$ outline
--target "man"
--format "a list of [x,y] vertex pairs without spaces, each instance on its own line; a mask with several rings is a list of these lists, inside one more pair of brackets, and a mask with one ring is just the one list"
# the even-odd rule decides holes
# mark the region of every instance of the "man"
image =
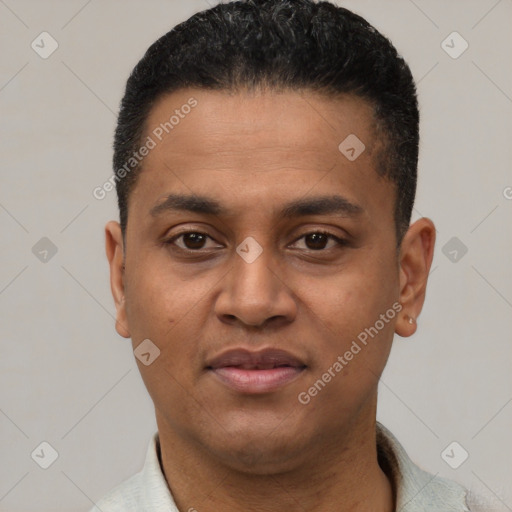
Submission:
[[395,336],[411,337],[424,302],[435,239],[435,225],[424,217],[409,226],[416,187],[419,115],[414,82],[409,69],[390,42],[358,15],[329,3],[306,0],[251,0],[222,4],[193,16],[153,44],[131,74],[122,103],[114,142],[114,167],[121,221],[106,225],[106,247],[117,314],[116,330],[122,337],[131,338],[141,375],[155,405],[158,431],[151,440],[144,469],[100,499],[93,511],[262,511],[305,510],[313,512],[469,511],[466,490],[454,482],[427,474],[412,462],[394,436],[376,421],[377,387]]

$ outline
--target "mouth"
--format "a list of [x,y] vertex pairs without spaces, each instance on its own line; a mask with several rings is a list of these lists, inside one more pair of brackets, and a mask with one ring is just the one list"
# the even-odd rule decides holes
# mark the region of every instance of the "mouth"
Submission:
[[296,379],[308,367],[302,361],[286,351],[275,349],[268,349],[257,352],[253,352],[243,349],[235,349],[223,353],[207,363],[206,369],[223,384],[237,392],[249,394],[269,393],[277,390]]

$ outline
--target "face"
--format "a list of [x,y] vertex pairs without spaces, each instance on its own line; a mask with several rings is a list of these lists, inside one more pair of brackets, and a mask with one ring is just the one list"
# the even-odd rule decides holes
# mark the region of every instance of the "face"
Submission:
[[[334,100],[311,93],[287,92],[241,93],[183,90],[163,97],[153,108],[145,125],[152,142],[136,185],[130,196],[125,248],[117,222],[107,224],[107,252],[111,267],[111,282],[117,309],[117,330],[122,336],[131,337],[134,349],[146,339],[161,352],[149,365],[136,361],[155,406],[159,429],[235,467],[256,472],[285,467],[327,448],[326,439],[334,445],[355,426],[374,421],[377,384],[388,357],[394,332],[407,336],[413,332],[403,313],[417,316],[421,308],[433,243],[433,228],[424,219],[406,235],[401,252],[397,253],[394,217],[395,190],[393,184],[377,175],[376,162],[382,141],[375,137],[371,108],[365,101],[349,96]],[[174,113],[173,128],[162,128]]]

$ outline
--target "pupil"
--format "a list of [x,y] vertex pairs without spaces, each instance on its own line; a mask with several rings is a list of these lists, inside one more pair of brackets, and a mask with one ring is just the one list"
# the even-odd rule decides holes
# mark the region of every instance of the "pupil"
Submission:
[[[313,234],[307,235],[306,240],[307,246],[311,249],[320,249],[325,248],[325,243],[327,240],[327,236],[321,233],[315,233]],[[311,245],[307,243],[308,240],[313,240],[313,247],[309,246]]]
[[[185,245],[189,248],[201,248],[203,243],[204,243],[204,235],[203,235],[196,233],[189,233],[184,235],[184,239]],[[187,242],[191,242],[191,247],[190,244],[190,243]]]

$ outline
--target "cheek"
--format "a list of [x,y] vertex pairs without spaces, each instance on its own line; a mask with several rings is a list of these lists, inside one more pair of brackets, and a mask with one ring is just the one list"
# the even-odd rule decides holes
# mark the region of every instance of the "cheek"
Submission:
[[128,321],[134,338],[147,337],[153,336],[161,342],[165,341],[167,333],[181,321],[194,306],[199,292],[194,290],[194,282],[184,282],[160,254],[154,257],[127,262],[126,297]]
[[[164,379],[166,370],[180,381],[191,379],[198,362],[198,347],[201,333],[198,329],[198,315],[204,318],[208,290],[212,288],[212,283],[204,279],[186,281],[179,277],[180,273],[166,264],[159,264],[154,260],[137,266],[127,281],[126,300],[127,319],[131,330],[134,350],[145,338],[150,340],[161,350],[155,365]],[[139,364],[142,375],[149,372],[151,376],[156,373],[153,368]]]
[[142,248],[127,254],[125,284],[126,314],[131,333],[132,345],[134,351],[147,338],[157,347],[158,355],[148,366],[134,354],[138,368],[147,390],[155,405],[161,410],[181,411],[185,415],[187,407],[192,407],[191,401],[185,399],[189,386],[189,375],[194,367],[194,341],[190,324],[194,306],[198,300],[193,289],[194,283],[183,282],[164,254],[154,249]]
[[172,417],[167,417],[167,421],[173,421],[173,417],[189,414],[189,409],[193,409],[194,403],[189,398],[192,381],[196,378],[199,367],[197,345],[199,341],[197,334],[197,312],[201,305],[199,291],[194,289],[193,283],[188,284],[173,276],[156,271],[154,266],[148,266],[151,270],[146,271],[139,267],[133,280],[129,282],[126,295],[127,315],[132,334],[132,343],[134,351],[143,340],[149,339],[159,350],[158,356],[148,365],[137,359],[137,364],[146,387],[154,403],[163,411],[174,411]]
[[326,399],[333,393],[331,398],[335,400],[337,395],[344,396],[349,404],[371,390],[380,376],[389,355],[394,332],[394,325],[398,309],[396,285],[392,273],[388,270],[392,266],[391,261],[373,259],[369,256],[360,260],[361,264],[353,266],[330,277],[329,281],[320,286],[310,286],[308,296],[308,309],[313,312],[312,320],[316,323],[319,330],[315,345],[315,364],[312,370],[312,383],[321,378],[327,372],[335,373],[336,378],[332,378],[328,386],[331,391],[323,395]]
[[317,282],[305,287],[308,291],[307,297],[304,299],[322,322],[327,331],[340,336],[342,340],[357,336],[361,331],[375,323],[379,316],[387,311],[398,298],[398,288],[394,273],[390,271],[391,265],[377,260],[372,261],[371,256],[360,258],[361,264],[355,264],[332,275],[322,283]]

